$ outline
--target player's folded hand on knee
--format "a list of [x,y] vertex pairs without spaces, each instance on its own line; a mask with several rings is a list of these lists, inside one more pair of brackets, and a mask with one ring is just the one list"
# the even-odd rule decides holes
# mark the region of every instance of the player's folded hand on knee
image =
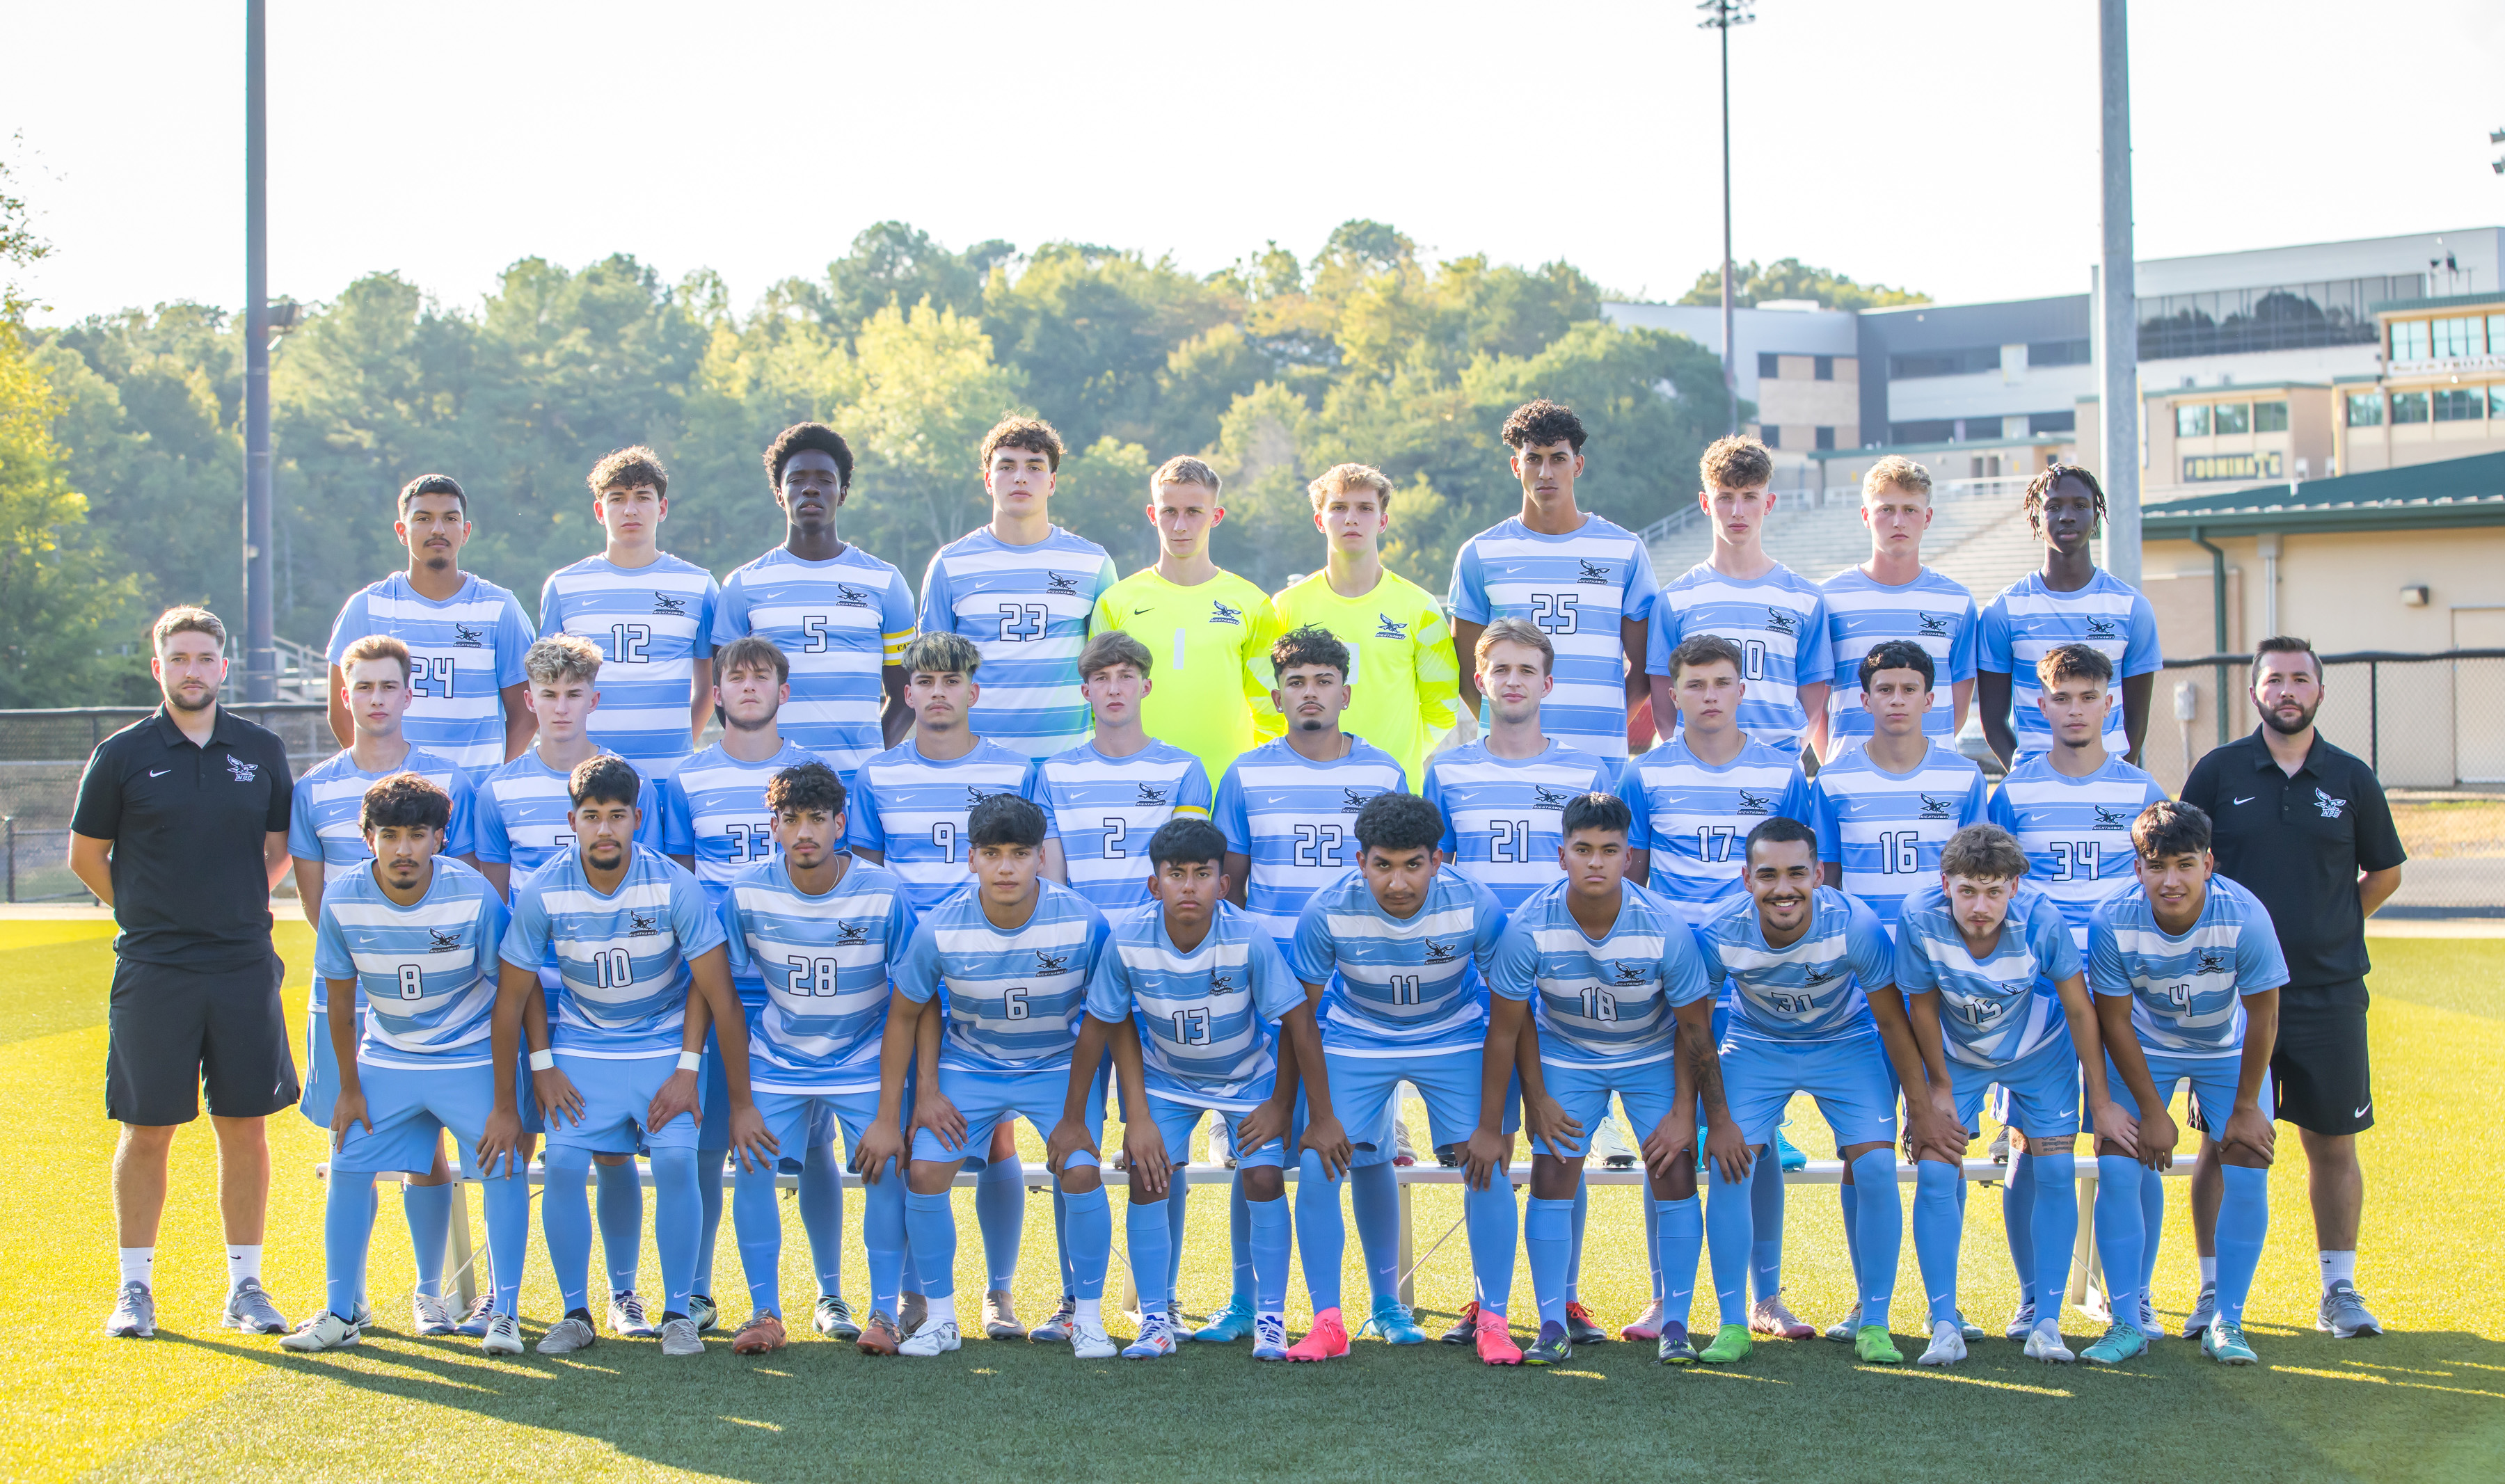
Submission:
[[1526,1129],[1560,1158],[1578,1157],[1583,1151],[1583,1125],[1568,1114],[1557,1100],[1542,1093],[1525,1095],[1523,1120]]
[[682,1070],[673,1073],[655,1093],[648,1108],[646,1128],[658,1131],[683,1113],[701,1125],[701,1114],[697,1073]]
[[343,1088],[335,1095],[331,1125],[335,1148],[343,1144],[348,1130],[361,1121],[370,1137],[374,1132],[367,1103],[361,1091]]
[[475,1157],[481,1176],[496,1179],[498,1162],[507,1163],[510,1174],[522,1174],[523,1162],[520,1148],[523,1137],[517,1112],[491,1111],[483,1128]]
[[738,1158],[742,1169],[770,1170],[779,1158],[779,1141],[767,1128],[761,1115],[752,1104],[734,1107],[728,1113],[730,1147]]
[[1695,1159],[1696,1128],[1693,1119],[1675,1113],[1664,1118],[1642,1141],[1641,1151],[1648,1174],[1655,1180],[1667,1181],[1682,1166],[1692,1168]]
[[[1124,1158],[1132,1181],[1146,1194],[1162,1195],[1170,1185],[1172,1165],[1160,1133],[1153,1123],[1144,1119],[1124,1126]],[[1070,1124],[1075,1132],[1077,1125]]]
[[1240,1153],[1254,1151],[1285,1136],[1291,1124],[1288,1107],[1274,1100],[1265,1100],[1259,1103],[1237,1123],[1234,1130],[1235,1148]]
[[2259,1158],[2267,1168],[2275,1155],[2275,1126],[2272,1120],[2257,1108],[2239,1107],[2232,1112],[2219,1135],[2222,1149],[2241,1148]]
[[582,1105],[580,1093],[562,1068],[549,1069],[532,1072],[533,1089],[545,1120],[552,1125],[563,1119],[580,1124],[582,1117]]
[[1097,1145],[1078,1121],[1065,1116],[1056,1122],[1047,1139],[1045,1163],[1048,1171],[1057,1177],[1063,1173],[1072,1155],[1082,1150],[1094,1154],[1100,1153]]
[[1473,1131],[1464,1148],[1465,1182],[1468,1188],[1479,1191],[1489,1188],[1505,1157],[1505,1137],[1495,1129],[1479,1128]]
[[873,1119],[864,1130],[853,1150],[852,1169],[863,1176],[865,1184],[876,1184],[890,1161],[904,1161],[906,1146],[904,1134],[892,1119],[882,1117]]
[[945,1148],[962,1149],[966,1146],[967,1123],[963,1113],[945,1097],[934,1088],[917,1093],[912,1127],[931,1130]]
[[1716,1126],[1709,1127],[1705,1143],[1707,1156],[1717,1166],[1725,1183],[1738,1184],[1747,1180],[1756,1154],[1755,1148],[1747,1143],[1736,1125],[1725,1119]]
[[1330,1114],[1309,1120],[1299,1148],[1316,1154],[1328,1178],[1336,1180],[1346,1173],[1353,1161],[1353,1146],[1338,1119]]
[[2100,1145],[2110,1144],[2125,1153],[2136,1157],[2139,1153],[2139,1123],[2117,1103],[2108,1101],[2092,1111],[2093,1132]]
[[2162,1172],[2170,1168],[2179,1139],[2179,1129],[2169,1112],[2160,1107],[2143,1112],[2139,1116],[2137,1126],[2138,1143],[2137,1157],[2142,1164]]

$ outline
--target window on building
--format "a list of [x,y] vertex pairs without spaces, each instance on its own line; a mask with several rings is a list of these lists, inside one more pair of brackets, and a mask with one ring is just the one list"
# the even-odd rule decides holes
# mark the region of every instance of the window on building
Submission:
[[2213,415],[2213,431],[2219,435],[2241,435],[2250,432],[2250,404],[2233,403],[2216,405]]
[[2487,317],[2487,342],[2492,353],[2505,354],[2505,314],[2491,314]]
[[1891,444],[1916,444],[1948,442],[1952,438],[1956,423],[1947,419],[1928,419],[1895,422],[1889,424],[1888,441]]
[[2426,287],[2424,274],[2377,276],[2138,299],[2138,355],[2143,362],[2184,357],[2378,342],[2379,334],[2371,303],[2423,297]]
[[2442,317],[2431,322],[2433,354],[2443,358],[2476,356],[2486,351],[2485,319],[2479,316]]
[[2042,367],[2090,364],[2091,359],[2091,340],[2083,338],[2029,342],[2028,346],[2028,366]]
[[1762,379],[1774,379],[1780,377],[1780,355],[1772,352],[1759,352],[1757,358],[1757,374]]
[[2029,414],[2028,421],[2029,435],[2036,435],[2076,432],[2077,423],[2075,409],[2056,412],[2047,412]]
[[2257,433],[2283,433],[2288,429],[2288,404],[2284,401],[2266,401],[2253,404],[2252,429]]
[[2383,399],[2380,392],[2349,393],[2346,399],[2346,425],[2350,427],[2378,427],[2383,425]]
[[1761,427],[1761,442],[1770,449],[1779,449],[1782,446],[1780,425],[1767,424]]
[[2427,423],[2430,417],[2429,399],[2426,391],[2413,392],[2394,392],[2390,398],[2390,419],[2394,425]]
[[1815,358],[1814,367],[1814,379],[1820,381],[1832,381],[1834,377],[1834,356],[1821,355]]
[[2505,384],[2494,384],[2487,388],[2488,406],[2487,414],[2491,420],[2505,420]]
[[2207,437],[2211,432],[2210,409],[2208,404],[2178,404],[2175,407],[2176,438]]
[[2480,388],[2448,388],[2435,391],[2431,396],[2433,420],[2437,422],[2479,421],[2483,416],[2485,399]]
[[1920,351],[1890,356],[1890,377],[1907,379],[1995,371],[2000,368],[2000,349],[1996,346]]
[[1823,451],[1835,448],[1835,429],[1831,426],[1819,426],[1815,429],[1815,447]]
[[2389,360],[2395,364],[2430,359],[2430,322],[2422,320],[2397,320],[2390,323]]

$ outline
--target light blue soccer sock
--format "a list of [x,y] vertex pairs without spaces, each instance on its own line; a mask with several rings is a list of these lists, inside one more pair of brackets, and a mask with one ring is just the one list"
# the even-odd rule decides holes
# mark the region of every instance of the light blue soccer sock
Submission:
[[1394,1166],[1389,1162],[1353,1168],[1347,1181],[1373,1304],[1396,1297],[1399,1272],[1397,1174]]
[[1913,1228],[1919,1267],[1927,1296],[1929,1325],[1957,1318],[1956,1292],[1963,1223],[1955,1194],[1961,1183],[1954,1166],[1927,1158],[1919,1162]]
[[[728,1158],[728,1150],[702,1149],[695,1153],[695,1175],[701,1214],[698,1243],[692,1272],[690,1291],[711,1298],[714,1292],[714,1271],[717,1243],[725,1202],[724,1175]],[[656,1167],[656,1188],[659,1177]]]
[[1760,1158],[1752,1165],[1749,1185],[1753,1237],[1750,1254],[1750,1274],[1756,1297],[1761,1300],[1778,1296],[1782,1288],[1782,1255],[1787,1189],[1779,1158]]
[[[1239,1171],[1238,1178],[1230,1184],[1229,1208],[1230,1253],[1233,1284],[1229,1302],[1235,1307],[1250,1306],[1253,1301],[1256,1283],[1252,1246],[1253,1236],[1252,1219]],[[1300,1225],[1303,1219],[1300,1208],[1296,1220]]]
[[1170,1219],[1166,1206],[1172,1198],[1171,1190],[1166,1200],[1151,1202],[1133,1200],[1126,1207],[1125,1224],[1128,1260],[1144,1319],[1169,1313],[1170,1293],[1164,1284],[1172,1259]]
[[986,1263],[988,1291],[1012,1289],[1020,1254],[1026,1199],[1021,1160],[988,1161],[977,1178],[974,1204]]
[[2265,1241],[2269,1222],[2268,1170],[2222,1164],[2225,1183],[2215,1232],[2217,1266],[2217,1313],[2225,1324],[2240,1326]]
[[638,1163],[631,1157],[619,1165],[592,1164],[592,1177],[597,1183],[598,1222],[609,1290],[614,1293],[633,1290],[637,1285],[644,1225],[644,1190]]
[[1317,1314],[1341,1307],[1341,1274],[1347,1234],[1340,1207],[1340,1191],[1348,1177],[1326,1179],[1319,1156],[1309,1151],[1302,1153],[1294,1200],[1294,1230],[1312,1308]]
[[909,1274],[912,1266],[906,1232],[906,1197],[902,1176],[891,1168],[877,1184],[865,1186],[863,1201],[863,1233],[869,1277],[871,1309],[896,1319],[900,1303],[900,1290],[915,1279]]
[[[1076,1295],[1076,1273],[1069,1235],[1069,1197],[1056,1184],[1051,1190],[1057,1259],[1062,1281],[1061,1292],[1066,1295]],[[1110,1244],[1110,1225],[1107,1239]]]
[[[1513,1277],[1519,1219],[1510,1183],[1499,1173],[1485,1190],[1464,1189],[1463,1202],[1467,1240],[1476,1288],[1475,1296],[1482,1312],[1500,1317],[1505,1315]],[[1570,1303],[1573,1281],[1572,1257],[1579,1250],[1570,1233],[1570,1262],[1564,1284]]]
[[2029,1176],[2034,1199],[2029,1224],[2031,1268],[2027,1288],[2033,1294],[2049,1297],[2049,1305],[2038,1305],[2037,1322],[2058,1321],[2077,1234],[2075,1157],[2069,1150],[2028,1155]]
[[935,1300],[954,1297],[954,1267],[956,1256],[957,1233],[949,1190],[929,1194],[907,1191],[903,1201],[905,1225],[926,1297]]
[[1839,1196],[1849,1266],[1854,1277],[1856,1293],[1860,1287],[1861,1266],[1857,1192],[1853,1184],[1839,1184]]
[[[1566,1281],[1566,1298],[1569,1303],[1579,1302],[1579,1276],[1583,1251],[1583,1243],[1589,1204],[1589,1181],[1578,1180],[1571,1217],[1571,1245],[1570,1259]],[[1476,1247],[1474,1236],[1473,1251],[1475,1259]],[[1502,1313],[1501,1308],[1491,1312]],[[1518,1215],[1514,1224],[1518,1225]]]
[[1168,1209],[1168,1246],[1169,1259],[1164,1279],[1170,1316],[1180,1313],[1179,1289],[1186,1220],[1189,1184],[1182,1166],[1179,1164],[1172,1169],[1167,1196],[1163,1203]]
[[1109,1264],[1111,1228],[1109,1198],[1101,1183],[1094,1190],[1066,1194],[1066,1239],[1070,1261],[1071,1286],[1067,1292],[1083,1303],[1101,1301]]
[[1524,1246],[1527,1254],[1541,1325],[1564,1323],[1566,1301],[1564,1287],[1571,1253],[1571,1200],[1547,1200],[1534,1196],[1529,1199],[1523,1220]]
[[842,1290],[842,1221],[843,1192],[842,1170],[830,1138],[814,1143],[805,1154],[797,1187],[795,1205],[807,1238],[820,1294],[840,1297]]
[[[1727,1180],[1717,1162],[1709,1169],[1711,1184],[1705,1215],[1709,1258],[1717,1295],[1721,1325],[1746,1325],[1748,1318],[1747,1288],[1753,1254],[1753,1180],[1746,1184]],[[1761,1147],[1756,1155],[1759,1164],[1774,1157],[1771,1147]]]
[[343,1322],[352,1322],[364,1288],[368,1254],[374,1219],[374,1174],[334,1171],[330,1173],[324,1219],[326,1297],[330,1310]]
[[434,1296],[441,1296],[441,1278],[449,1237],[449,1224],[453,1200],[460,1186],[451,1183],[439,1185],[403,1185],[404,1214],[409,1230],[417,1274],[416,1292]]
[[1666,1303],[1666,1275],[1660,1264],[1661,1239],[1659,1213],[1646,1184],[1641,1189],[1644,1247],[1648,1264],[1652,1298],[1656,1302]]
[[[591,1220],[586,1186],[592,1165],[591,1151],[578,1147],[550,1145],[543,1157],[542,1227],[553,1277],[559,1286],[563,1313],[588,1312],[587,1290],[591,1238]],[[621,1168],[629,1175],[637,1173],[631,1163]],[[613,1273],[617,1249],[611,1248]],[[640,1192],[637,1202],[640,1227]]]
[[769,1162],[764,1168],[741,1168],[736,1174],[731,1202],[735,1235],[753,1310],[782,1316],[779,1284],[782,1233],[774,1168]]
[[[2019,1287],[2021,1305],[2033,1306],[2038,1293],[2033,1223],[2038,1207],[2038,1156],[2024,1150],[2012,1149],[2001,1200],[2007,1243]],[[2073,1206],[2073,1233],[2075,1237],[2075,1210]]]
[[1897,1184],[1892,1146],[1867,1151],[1852,1162],[1860,1193],[1856,1203],[1855,1224],[1858,1229],[1855,1261],[1861,1294],[1860,1325],[1888,1325],[1903,1234],[1903,1210]]
[[702,1238],[703,1211],[698,1171],[701,1158],[697,1150],[682,1148],[654,1149],[650,1156],[653,1178],[653,1227],[663,1288],[662,1314],[687,1314],[695,1284]]
[[1655,1217],[1654,1263],[1663,1280],[1663,1320],[1685,1326],[1692,1307],[1696,1276],[1704,1245],[1705,1221],[1702,1201],[1695,1195],[1676,1200],[1648,1197],[1647,1202]]
[[2138,1276],[2138,1289],[2143,1298],[2153,1294],[2153,1276],[2165,1222],[2164,1178],[2154,1170],[2141,1165],[2139,1190],[2143,1236],[2142,1262]]
[[1251,1229],[1249,1242],[1253,1293],[1251,1301],[1255,1315],[1284,1313],[1288,1285],[1292,1241],[1289,1204],[1285,1195],[1270,1200],[1246,1202]]
[[526,1176],[500,1175],[482,1179],[482,1199],[496,1312],[515,1318],[518,1314],[518,1297],[527,1256],[530,1192]]
[[2144,1219],[2139,1195],[2140,1163],[2129,1155],[2109,1154],[2097,1156],[2099,1182],[2093,1211],[2095,1240],[2115,1322],[2135,1323],[2139,1296],[2138,1283],[2143,1269]]

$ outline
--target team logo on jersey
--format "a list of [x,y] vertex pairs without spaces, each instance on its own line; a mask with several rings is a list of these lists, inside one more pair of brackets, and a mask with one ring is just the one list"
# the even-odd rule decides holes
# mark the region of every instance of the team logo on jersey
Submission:
[[1774,799],[1773,795],[1742,789],[1738,791],[1735,812],[1742,814],[1770,815]]
[[1035,952],[1038,963],[1039,973],[1050,974],[1063,972],[1071,957],[1071,953],[1051,954],[1038,948]]
[[1831,981],[1840,976],[1841,970],[1820,968],[1813,966],[1805,969],[1804,987],[1815,988]]
[[1949,619],[1947,616],[1927,613],[1917,613],[1919,633],[1925,637],[1945,637],[1949,631]]
[[665,593],[655,593],[653,612],[656,615],[683,617],[687,615],[687,599],[680,595]]
[[2226,972],[2230,967],[2229,957],[2223,950],[2204,949],[2197,954],[2196,972],[2206,974]]
[[1047,592],[1054,594],[1076,594],[1077,590],[1077,581],[1075,577],[1057,572],[1047,572]]
[[1245,986],[1236,982],[1225,970],[1212,972],[1209,988],[1211,995],[1218,995],[1242,992]]
[[862,608],[867,608],[869,604],[867,595],[860,589],[847,584],[838,583],[838,594],[835,606],[846,606]]
[[1213,610],[1209,620],[1214,623],[1222,623],[1242,626],[1242,609],[1213,599]]
[[441,953],[457,951],[465,946],[462,930],[428,928],[430,953]]
[[1137,794],[1136,803],[1141,806],[1163,806],[1170,802],[1169,786],[1143,782],[1136,784]]
[[1577,581],[1582,583],[1607,584],[1612,581],[1610,570],[1606,563],[1578,558],[1579,575]]
[[1379,639],[1401,640],[1406,639],[1408,625],[1392,619],[1386,615],[1378,614],[1378,628],[1373,636]]
[[2130,828],[2124,807],[2107,805],[2092,805],[2096,822],[2093,828],[2099,830],[2122,830]]
[[2315,802],[2322,818],[2335,820],[2341,817],[2349,800],[2330,795],[2318,787],[2315,791]]
[[2086,621],[2086,637],[2090,639],[2111,639],[2119,636],[2113,618],[2101,617],[2089,617]]
[[845,922],[839,919],[835,922],[835,946],[840,948],[849,943],[864,943],[869,941],[869,924],[863,922]]
[[640,912],[629,909],[630,927],[627,936],[657,936],[659,931],[657,924],[658,912]]
[[978,786],[969,785],[967,791],[969,807],[978,804],[986,798],[1007,791],[996,790],[987,793]]
[[1354,814],[1359,812],[1367,801],[1374,795],[1356,789],[1343,788],[1343,804],[1341,812]]
[[1543,785],[1535,784],[1535,808],[1562,810],[1576,795],[1571,791],[1556,789]]
[[1615,976],[1613,983],[1622,986],[1645,983],[1651,978],[1651,972],[1641,964],[1612,960]]
[[1441,942],[1429,938],[1425,941],[1428,964],[1442,964],[1454,962],[1455,949],[1453,944]]
[[1920,817],[1926,820],[1955,818],[1958,806],[1958,800],[1938,797],[1923,792],[1920,795]]
[[1790,610],[1768,606],[1766,627],[1768,631],[1788,636],[1796,636],[1801,622],[1801,615]]
[[229,754],[226,759],[232,780],[239,783],[250,783],[256,780],[260,764],[256,762],[247,762]]
[[484,648],[485,629],[478,625],[455,623],[453,644],[457,647],[472,648]]

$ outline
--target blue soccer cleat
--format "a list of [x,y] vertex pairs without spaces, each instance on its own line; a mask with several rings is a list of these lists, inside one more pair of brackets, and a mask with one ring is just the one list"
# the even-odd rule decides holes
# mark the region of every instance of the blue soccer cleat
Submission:
[[1775,1134],[1774,1143],[1780,1169],[1785,1172],[1792,1172],[1804,1169],[1808,1161],[1805,1153],[1791,1144],[1779,1127]]
[[1416,1324],[1408,1307],[1390,1294],[1376,1297],[1369,1317],[1359,1327],[1359,1333],[1372,1332],[1392,1345],[1414,1345],[1426,1343],[1428,1337],[1423,1328]]
[[1248,1302],[1239,1297],[1230,1299],[1226,1307],[1212,1317],[1207,1325],[1192,1332],[1190,1337],[1194,1342],[1232,1343],[1253,1332],[1254,1315]]

